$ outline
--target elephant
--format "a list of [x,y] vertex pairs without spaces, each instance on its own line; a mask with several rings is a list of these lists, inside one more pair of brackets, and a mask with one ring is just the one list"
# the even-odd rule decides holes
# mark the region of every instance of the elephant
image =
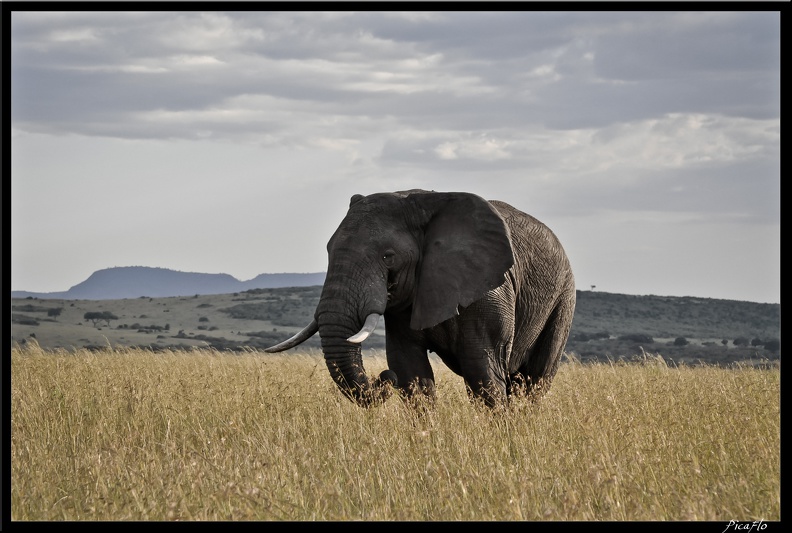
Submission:
[[[293,337],[264,350],[273,353],[293,348],[319,332],[325,362],[333,380],[348,398],[365,408],[383,401],[396,389],[405,399],[435,401],[435,379],[427,352],[434,352],[448,368],[463,378],[469,397],[492,407],[507,404],[513,395],[538,398],[547,390],[556,373],[570,330],[576,302],[575,282],[568,258],[555,234],[540,221],[502,201],[489,201],[468,192],[440,192],[415,190],[352,196],[347,214],[327,244],[328,270],[312,322]],[[374,379],[368,377],[362,365],[361,344],[371,333],[384,316],[387,369]]]

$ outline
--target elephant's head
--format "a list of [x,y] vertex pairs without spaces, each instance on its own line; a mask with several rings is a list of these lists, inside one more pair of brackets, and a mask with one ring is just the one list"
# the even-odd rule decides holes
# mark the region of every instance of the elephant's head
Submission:
[[429,328],[457,315],[459,307],[467,306],[504,282],[504,275],[514,262],[508,229],[502,218],[486,200],[470,193],[442,193],[414,190],[402,192],[352,196],[347,214],[327,244],[329,260],[327,275],[313,322],[293,338],[266,350],[272,352],[290,349],[319,331],[325,359],[332,377],[347,396],[363,405],[368,405],[384,397],[383,381],[395,382],[395,375],[387,370],[376,380],[369,380],[363,369],[360,344],[374,329],[380,316],[387,312],[409,314],[409,327],[416,330]]

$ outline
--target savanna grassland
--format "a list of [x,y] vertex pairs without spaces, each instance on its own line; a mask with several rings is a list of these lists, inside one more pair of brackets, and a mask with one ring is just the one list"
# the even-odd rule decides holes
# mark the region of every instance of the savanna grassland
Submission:
[[[110,520],[542,520],[679,521],[780,520],[780,367],[667,365],[660,356],[645,356],[641,363],[563,363],[548,394],[538,402],[516,401],[507,409],[492,411],[468,400],[461,380],[440,363],[434,363],[438,396],[432,409],[414,409],[395,397],[378,406],[364,410],[345,399],[330,380],[320,352],[272,355],[253,350],[231,353],[209,349],[152,351],[138,348],[48,351],[31,342],[11,349],[11,521]],[[369,375],[386,368],[383,354],[364,356]]]

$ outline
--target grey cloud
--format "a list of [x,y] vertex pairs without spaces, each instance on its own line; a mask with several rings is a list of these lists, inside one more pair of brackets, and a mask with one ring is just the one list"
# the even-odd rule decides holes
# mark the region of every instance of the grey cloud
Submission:
[[[701,17],[698,22],[685,24],[683,18],[677,15],[665,19],[663,24],[642,24],[633,31],[615,32],[597,39],[595,62],[598,75],[611,79],[632,80],[659,80],[692,76],[699,78],[720,73],[729,76],[736,72],[750,77],[759,72],[777,69],[780,64],[780,20],[776,14],[746,13],[736,17]],[[656,17],[657,13],[646,13],[645,17]]]
[[[679,23],[674,14],[598,13],[441,13],[410,21],[400,14],[366,13],[251,13],[200,13],[116,15],[78,14],[60,19],[28,17],[14,19],[13,118],[24,124],[50,119],[50,127],[77,132],[88,122],[129,120],[131,112],[149,110],[197,110],[224,106],[227,99],[244,94],[268,94],[300,105],[320,103],[327,107],[313,107],[315,113],[380,118],[393,115],[403,127],[487,130],[536,123],[559,129],[595,127],[675,112],[722,112],[758,118],[775,117],[779,111],[778,37],[772,13]],[[442,58],[430,74],[443,74],[450,85],[408,93],[363,91],[341,86],[378,68],[387,69],[393,60],[418,58],[441,53]],[[158,65],[158,58],[197,51],[215,55],[221,63],[215,67],[151,73],[68,70],[72,67],[136,64]],[[59,46],[44,43],[54,30],[91,33],[102,43],[66,42]],[[312,59],[328,70],[268,71],[268,67],[284,59]],[[235,37],[216,49],[186,39],[194,26],[217,41],[228,33]],[[560,79],[532,79],[532,70],[550,64]],[[459,92],[457,79],[480,79],[479,91]],[[344,64],[355,66],[343,77],[328,74]],[[723,47],[733,52],[725,62],[713,52]],[[164,135],[164,130],[148,125],[151,137]],[[370,43],[363,34],[382,40],[386,44]],[[631,24],[641,26],[635,31],[619,30]],[[617,29],[604,36],[603,28]]]
[[570,38],[566,29],[573,25],[578,16],[574,14],[531,12],[448,12],[439,16],[410,23],[391,17],[368,17],[375,35],[401,42],[416,42],[424,52],[441,52],[452,57],[464,57],[468,59],[507,60],[563,45]]
[[[704,221],[727,221],[743,223],[776,224],[780,223],[780,208],[778,182],[780,168],[777,163],[760,160],[750,160],[727,165],[721,164],[675,169],[644,169],[625,179],[624,175],[601,176],[595,173],[576,180],[574,187],[556,188],[551,187],[546,192],[550,204],[564,207],[558,211],[576,215],[588,215],[606,211],[663,212],[686,213],[703,216]],[[602,184],[611,182],[607,187]],[[614,181],[613,177],[622,178]]]
[[463,152],[459,156],[452,158],[442,158],[437,150],[445,143],[456,141],[456,137],[451,139],[435,137],[436,138],[418,140],[390,139],[385,143],[381,152],[375,160],[385,167],[398,166],[436,170],[462,172],[468,173],[487,172],[525,167],[525,161],[521,159],[508,158],[496,159],[486,159],[471,157]]
[[615,123],[661,117],[671,113],[715,113],[759,119],[777,118],[780,113],[779,85],[769,76],[764,79],[740,78],[702,79],[693,81],[689,78],[668,80],[662,82],[641,80],[623,84],[566,79],[542,88],[537,92],[540,103],[529,109],[533,119],[541,121],[551,129],[599,128]]

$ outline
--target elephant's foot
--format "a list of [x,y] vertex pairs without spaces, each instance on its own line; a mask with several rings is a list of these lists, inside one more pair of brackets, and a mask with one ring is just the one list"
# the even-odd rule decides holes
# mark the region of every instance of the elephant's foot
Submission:
[[468,395],[472,402],[478,401],[483,402],[489,408],[495,408],[507,405],[509,398],[505,386],[499,384],[493,381],[488,381],[484,382],[479,382],[473,387],[469,382],[467,385]]
[[376,390],[380,401],[383,402],[389,398],[393,394],[394,389],[398,388],[398,380],[395,372],[388,370],[383,370],[380,374],[374,384],[374,390]]
[[436,392],[434,380],[429,378],[417,378],[407,386],[401,388],[402,396],[407,404],[419,411],[433,408],[435,402]]

